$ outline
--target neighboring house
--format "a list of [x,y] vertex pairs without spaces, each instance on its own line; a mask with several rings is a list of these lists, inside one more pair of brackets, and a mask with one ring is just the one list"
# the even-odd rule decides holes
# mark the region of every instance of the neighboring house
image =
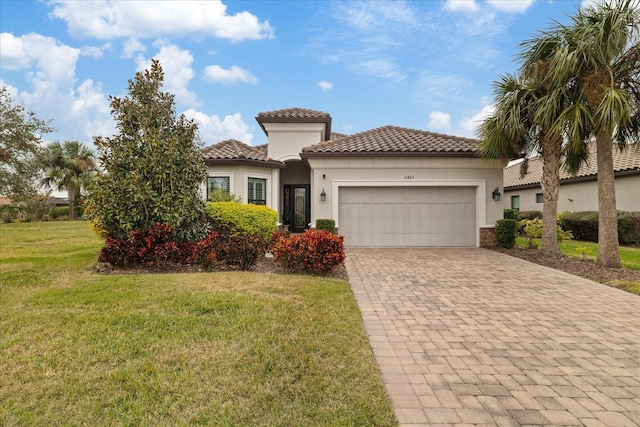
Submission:
[[[590,146],[590,153],[587,163],[583,164],[575,175],[571,175],[562,169],[560,177],[561,181],[558,200],[558,212],[569,211],[598,211],[597,170],[597,155],[594,142]],[[528,172],[524,177],[520,177],[520,163],[512,164],[504,169],[504,182],[505,208],[513,208],[522,211],[543,211],[543,200],[541,183],[542,171],[542,160],[539,156],[529,159]],[[617,146],[613,145],[613,163],[614,167],[617,209],[623,211],[640,211],[640,147],[633,143],[620,152]]]
[[255,147],[231,139],[202,149],[209,176],[205,191],[221,188],[240,197],[243,202],[268,205],[278,212],[280,222],[293,232],[302,232],[318,219],[333,219],[347,246],[429,246],[480,246],[481,228],[491,230],[497,220],[502,218],[502,203],[492,200],[493,189],[502,187],[502,164],[496,161],[488,161],[478,157],[477,140],[391,126],[387,126],[351,135],[336,134],[331,131],[332,118],[328,113],[298,108],[259,113],[256,119],[268,138],[267,145]]

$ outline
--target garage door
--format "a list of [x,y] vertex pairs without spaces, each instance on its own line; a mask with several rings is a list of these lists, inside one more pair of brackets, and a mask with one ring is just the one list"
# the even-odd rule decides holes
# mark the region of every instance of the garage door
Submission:
[[475,187],[342,187],[339,194],[339,233],[345,236],[345,245],[353,247],[364,246],[383,247],[423,246],[432,247],[471,247],[476,245],[476,222]]

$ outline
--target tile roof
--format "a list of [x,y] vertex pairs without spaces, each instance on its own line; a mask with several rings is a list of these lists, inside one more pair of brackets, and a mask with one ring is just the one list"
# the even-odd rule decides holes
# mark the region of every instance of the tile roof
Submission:
[[257,118],[331,118],[330,114],[320,111],[295,107],[286,109],[264,112],[258,114]]
[[[524,177],[520,177],[520,162],[506,167],[503,173],[504,188],[536,185],[540,183],[542,175],[542,168],[543,162],[540,156],[529,159],[528,172]],[[628,146],[625,150],[620,151],[615,144],[613,147],[613,162],[614,170],[617,174],[624,173],[636,173],[640,174],[640,146]],[[597,177],[597,152],[595,152],[595,144],[592,144],[591,153],[586,163],[581,166],[579,170],[575,175],[571,175],[562,168],[560,174],[561,181],[577,178]]]
[[332,154],[336,155],[350,153],[366,153],[372,155],[414,155],[418,154],[429,155],[454,155],[477,156],[477,140],[393,126],[385,126],[379,128],[323,142],[304,148],[302,157],[317,157]]
[[239,163],[264,164],[272,167],[284,164],[283,163],[269,158],[267,155],[267,145],[255,146],[250,146],[234,139],[229,139],[213,145],[205,147],[201,151],[204,160],[206,164],[217,163]]

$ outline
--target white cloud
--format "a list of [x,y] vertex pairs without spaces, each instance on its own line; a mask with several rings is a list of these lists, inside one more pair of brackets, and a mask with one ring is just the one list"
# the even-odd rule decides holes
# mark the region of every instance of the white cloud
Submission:
[[237,66],[233,66],[229,69],[225,69],[217,65],[206,66],[204,73],[203,79],[209,81],[227,84],[238,83],[249,83],[256,84],[259,80],[249,71]]
[[475,135],[475,131],[482,122],[482,121],[495,112],[495,106],[491,105],[484,105],[481,111],[470,117],[465,117],[459,122],[460,127],[464,130],[466,135]]
[[243,120],[241,114],[237,113],[232,115],[226,115],[222,120],[216,115],[209,116],[205,113],[192,109],[188,109],[183,113],[187,118],[192,119],[197,123],[201,139],[208,145],[214,144],[227,139],[235,139],[250,145],[253,138],[250,128]]
[[317,85],[321,90],[325,91],[329,91],[333,89],[333,84],[329,82],[325,81],[321,81],[317,83]]
[[487,0],[487,2],[493,7],[499,10],[510,13],[521,13],[526,11],[532,4],[534,0],[516,0],[518,1],[510,0]]
[[226,6],[220,1],[191,1],[187,3],[175,1],[122,1],[110,0],[82,1],[68,1],[60,0],[49,3],[54,6],[51,15],[66,22],[70,33],[75,36],[101,39],[126,38],[155,38],[160,36],[203,35],[222,38],[237,42],[248,39],[260,39],[273,37],[273,30],[268,21],[260,21],[257,17],[246,11],[231,15],[227,14]]
[[94,46],[85,46],[81,47],[80,51],[82,56],[86,56],[94,58],[101,58],[104,51],[107,51],[111,49],[110,43],[106,43],[100,47]]
[[1,67],[13,70],[27,69],[37,64],[40,69],[38,78],[52,80],[59,83],[72,83],[75,75],[75,66],[81,50],[61,44],[52,38],[33,33],[17,37],[9,33],[1,33],[0,38],[1,47],[0,52],[0,61]]
[[[154,58],[159,60],[164,72],[164,85],[163,90],[174,94],[176,101],[191,106],[199,106],[196,94],[188,90],[189,83],[196,73],[192,70],[193,57],[188,50],[185,50],[175,45],[170,44],[162,46]],[[138,71],[142,71],[150,67],[151,61],[140,56],[136,61],[138,65]]]
[[451,120],[450,114],[439,111],[434,111],[429,114],[429,118],[428,127],[435,129],[445,129],[449,128]]
[[594,7],[595,7],[601,4],[603,2],[600,0],[582,0],[581,7],[581,8]]
[[447,0],[444,5],[445,9],[455,12],[461,11],[466,12],[474,12],[480,9],[475,0]]
[[389,25],[416,25],[418,21],[413,10],[406,1],[378,1],[374,2],[368,1],[343,2],[336,4],[335,17],[346,24],[359,30],[374,30],[378,31],[381,27]]
[[426,72],[422,74],[419,78],[414,92],[414,96],[417,102],[427,105],[447,105],[452,102],[463,100],[466,92],[472,84],[466,77],[453,74],[434,74]]
[[140,42],[136,39],[127,39],[123,44],[123,51],[122,58],[133,58],[136,54],[140,53],[144,53],[146,50],[146,46]]

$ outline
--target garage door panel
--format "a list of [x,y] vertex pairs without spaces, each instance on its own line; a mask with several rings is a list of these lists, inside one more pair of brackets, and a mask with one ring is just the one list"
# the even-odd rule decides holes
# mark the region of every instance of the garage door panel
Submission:
[[353,246],[476,246],[476,220],[475,187],[348,187],[340,189],[339,212],[340,233],[345,235],[345,245]]

